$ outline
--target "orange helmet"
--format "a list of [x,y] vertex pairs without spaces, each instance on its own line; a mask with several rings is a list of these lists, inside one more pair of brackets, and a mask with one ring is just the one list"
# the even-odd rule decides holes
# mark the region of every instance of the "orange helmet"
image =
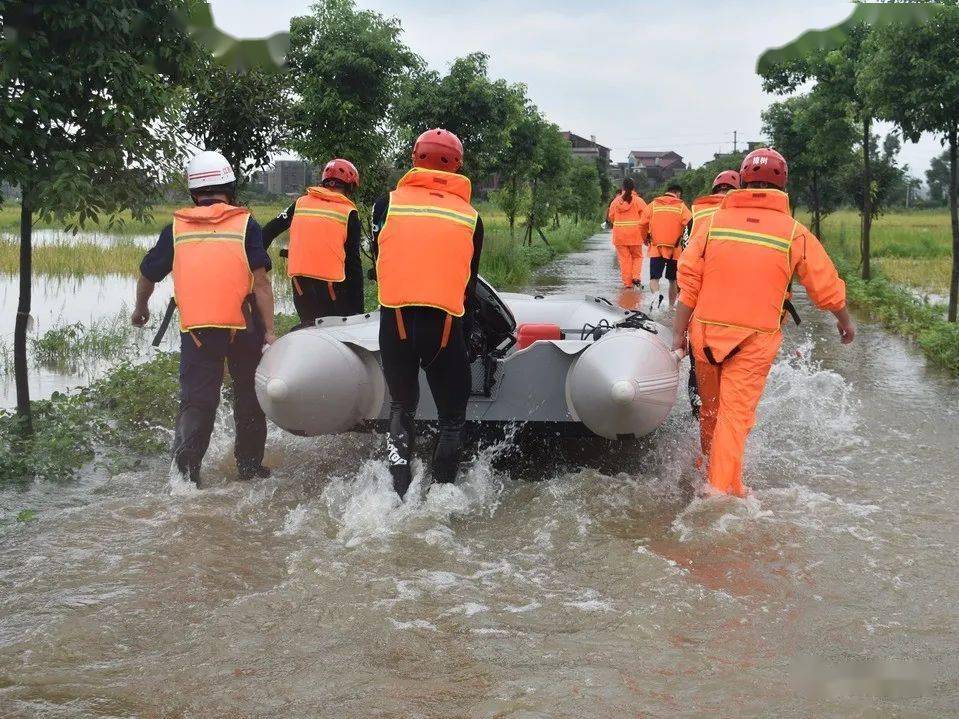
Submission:
[[359,186],[359,174],[355,166],[347,160],[338,158],[332,160],[325,165],[320,183],[324,183],[328,180],[338,180],[347,185]]
[[719,173],[714,180],[712,186],[713,193],[720,186],[724,185],[732,187],[734,189],[739,189],[741,185],[740,174],[735,171],[730,170]]
[[456,135],[444,129],[436,128],[422,133],[416,141],[412,155],[414,167],[452,172],[456,172],[462,167],[464,151],[462,143]]
[[742,164],[740,172],[741,180],[744,185],[755,182],[765,182],[771,184],[780,189],[784,189],[787,183],[788,175],[788,165],[782,155],[772,148],[762,148],[753,151],[746,156]]

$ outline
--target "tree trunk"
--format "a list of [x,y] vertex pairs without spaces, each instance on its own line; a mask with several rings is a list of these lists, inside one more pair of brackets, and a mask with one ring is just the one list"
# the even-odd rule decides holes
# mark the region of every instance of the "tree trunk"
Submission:
[[871,251],[872,199],[871,195],[872,189],[871,162],[871,117],[865,115],[863,125],[863,196],[862,219],[861,245],[862,279],[871,280],[870,255]]
[[949,136],[950,168],[950,204],[952,235],[952,267],[948,313],[948,321],[957,322],[957,303],[959,303],[959,200],[957,194],[959,187],[959,139],[957,135],[957,127],[953,126],[950,131]]
[[15,324],[14,347],[15,382],[17,399],[17,414],[21,421],[21,426],[24,436],[32,435],[33,431],[29,388],[26,344],[31,305],[32,275],[32,221],[31,190],[25,182],[22,187],[20,241],[19,300]]

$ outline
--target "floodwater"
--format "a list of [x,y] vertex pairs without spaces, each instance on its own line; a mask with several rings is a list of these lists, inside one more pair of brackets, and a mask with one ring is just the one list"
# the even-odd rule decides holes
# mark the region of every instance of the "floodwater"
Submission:
[[[667,425],[643,449],[603,462],[630,468],[628,473],[542,462],[519,472],[509,441],[480,448],[456,487],[413,488],[409,503],[396,507],[375,438],[358,435],[306,440],[270,433],[268,462],[280,468],[272,479],[245,486],[232,481],[228,420],[225,415],[207,459],[213,488],[199,492],[170,479],[167,461],[157,460],[137,471],[113,476],[92,467],[76,480],[0,492],[0,714],[7,717],[728,717],[959,717],[959,388],[953,379],[926,369],[921,355],[904,342],[866,324],[855,346],[840,347],[831,320],[799,301],[806,322],[789,337],[771,376],[745,462],[750,499],[688,498],[681,487],[693,477],[695,433],[682,397]],[[542,276],[537,287],[616,295],[609,235],[598,235],[583,253],[566,257]],[[24,508],[38,511],[34,521],[14,521]]]

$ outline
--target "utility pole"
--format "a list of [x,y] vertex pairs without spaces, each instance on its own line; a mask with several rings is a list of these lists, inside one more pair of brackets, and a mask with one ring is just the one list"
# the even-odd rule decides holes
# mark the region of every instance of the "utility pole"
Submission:
[[734,153],[738,152],[738,131],[734,130],[733,133],[734,139],[733,143],[734,147]]

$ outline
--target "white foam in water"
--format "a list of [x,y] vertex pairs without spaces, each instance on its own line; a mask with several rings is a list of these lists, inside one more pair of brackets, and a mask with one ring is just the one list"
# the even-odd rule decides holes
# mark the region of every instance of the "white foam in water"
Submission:
[[193,497],[202,493],[202,490],[182,474],[177,467],[175,462],[171,461],[169,472],[169,492],[171,496],[178,497]]
[[424,485],[428,469],[418,459],[413,462],[413,481],[403,502],[394,493],[388,465],[382,460],[369,460],[362,465],[356,477],[335,478],[323,489],[322,496],[331,518],[340,528],[336,537],[348,546],[355,546],[371,540],[382,539],[410,527],[413,521],[427,519],[440,525],[416,534],[433,545],[449,541],[450,533],[447,524],[452,517],[482,510],[492,515],[495,511],[505,484],[493,473],[492,462],[494,457],[509,446],[510,436],[501,442],[481,449],[474,458],[463,461],[456,485]]
[[310,513],[309,508],[305,505],[299,503],[296,507],[288,511],[284,520],[282,528],[274,533],[278,536],[289,535],[297,533],[307,519]]

